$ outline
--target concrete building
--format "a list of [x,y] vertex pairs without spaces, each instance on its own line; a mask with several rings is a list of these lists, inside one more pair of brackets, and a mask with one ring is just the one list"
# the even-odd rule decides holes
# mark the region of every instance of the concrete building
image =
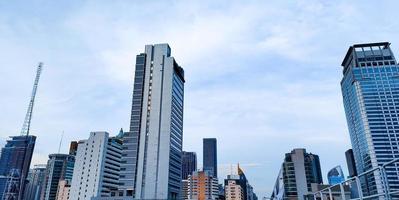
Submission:
[[122,148],[122,141],[116,138],[110,138],[108,132],[91,132],[90,137],[86,140],[79,141],[77,150],[75,167],[73,173],[74,175],[71,184],[70,195],[69,200],[88,200],[94,197],[108,197],[112,196],[111,192],[115,192],[118,188],[120,167]]
[[203,167],[205,171],[211,171],[212,175],[215,177],[217,177],[217,142],[216,138],[204,138],[203,141]]
[[[31,136],[10,136],[11,139],[6,141],[6,145],[1,149],[0,162],[0,198],[9,198],[5,196],[7,192],[10,185],[14,185],[17,189],[12,192],[8,192],[8,194],[13,196],[18,199],[20,194],[25,194],[26,181],[28,174],[36,139],[36,136],[29,135]],[[13,175],[14,179],[8,179]]]
[[186,200],[190,199],[189,198],[188,190],[189,188],[189,181],[187,180],[182,180],[182,190],[181,199]]
[[238,182],[238,180],[230,179],[225,181],[225,199],[228,200],[244,200],[244,193],[242,188]]
[[56,200],[69,200],[70,194],[70,189],[71,187],[70,182],[72,181],[66,180],[63,180],[59,181],[57,193],[56,198]]
[[[399,78],[399,67],[388,42],[382,42],[380,43],[356,44],[350,47],[342,62],[343,72],[343,77],[341,82],[341,86],[346,117],[351,140],[356,169],[359,174],[371,169],[376,168],[387,162],[399,157],[398,145],[399,135],[398,114],[399,116]],[[380,173],[376,172],[368,175],[361,179],[361,185],[364,196],[384,193],[384,187],[383,178]],[[399,166],[387,167],[387,185],[390,190],[399,190]]]
[[214,178],[211,172],[209,171],[198,171],[194,172],[189,176],[188,181],[188,199],[193,200],[216,200],[218,197],[218,191],[219,191],[217,178]]
[[183,151],[182,154],[182,180],[186,180],[189,178],[187,177],[193,173],[191,172],[197,171],[197,157],[195,152],[189,152]]
[[50,154],[48,162],[46,168],[46,174],[45,179],[43,183],[41,194],[41,200],[55,200],[56,198],[58,188],[58,184],[60,180],[71,180],[73,175],[73,171],[75,162],[75,158],[73,155],[65,154]]
[[244,172],[240,167],[238,163],[237,168],[237,174],[232,174],[227,176],[227,177],[224,181],[225,186],[228,185],[229,181],[233,181],[238,185],[239,185],[242,191],[242,199],[245,200],[256,200],[257,198],[256,194],[253,192],[253,188],[246,177],[245,173]]
[[26,187],[24,200],[40,200],[41,193],[43,184],[44,184],[45,179],[46,175],[46,164],[41,164],[43,165],[35,165],[31,171],[29,177],[27,186]]
[[271,198],[278,200],[303,200],[312,192],[311,183],[323,184],[319,158],[316,154],[307,153],[305,149],[294,149],[291,153],[287,153],[278,175]]
[[137,138],[139,147],[138,151],[137,168],[135,190],[135,197],[139,199],[178,199],[181,192],[181,160],[182,148],[183,126],[184,78],[184,72],[171,55],[171,50],[168,44],[157,44],[155,45],[146,45],[145,49],[145,53],[140,54],[140,60],[135,60],[140,63],[143,70],[135,75],[135,84],[138,83],[136,88],[142,88],[143,92],[133,96],[132,121],[136,120],[134,124],[140,127],[134,130],[140,130],[139,135],[133,135],[132,139]]

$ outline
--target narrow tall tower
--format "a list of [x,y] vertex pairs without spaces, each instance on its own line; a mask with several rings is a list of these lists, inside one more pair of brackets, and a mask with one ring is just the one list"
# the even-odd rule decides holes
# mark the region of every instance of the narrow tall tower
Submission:
[[[360,174],[368,170],[379,166],[396,158],[399,158],[398,144],[399,136],[399,127],[398,123],[399,109],[399,67],[391,50],[388,42],[380,43],[357,44],[350,47],[342,63],[343,71],[343,76],[341,84],[344,105],[348,127],[350,135],[357,173]],[[371,195],[384,192],[383,181],[383,177],[377,172],[361,179],[361,184],[363,195]],[[387,178],[389,189],[394,190],[399,190],[399,167],[392,166],[386,169]]]
[[215,178],[219,177],[217,175],[217,142],[216,138],[204,138],[203,141],[203,165],[204,171],[211,171],[211,173]]
[[181,163],[183,128],[184,77],[184,70],[179,66],[171,55],[171,50],[168,44],[157,44],[155,45],[146,45],[145,52],[137,56],[136,65],[135,83],[133,95],[133,100],[130,131],[132,138],[131,148],[137,145],[138,149],[137,160],[137,170],[135,176],[135,199],[178,199],[181,187]]

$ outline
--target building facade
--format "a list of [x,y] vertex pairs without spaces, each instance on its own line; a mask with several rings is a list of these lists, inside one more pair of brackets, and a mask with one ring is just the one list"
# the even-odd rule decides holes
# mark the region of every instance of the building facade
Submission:
[[193,200],[215,200],[218,198],[219,194],[218,181],[216,177],[213,177],[212,173],[209,171],[198,171],[194,172],[189,176],[188,181],[188,199]]
[[189,175],[193,174],[192,173],[192,172],[197,171],[197,157],[195,152],[187,152],[183,151],[182,154],[182,178],[183,180],[187,180]]
[[207,171],[211,171],[214,177],[217,177],[217,142],[216,138],[204,138],[203,141],[203,169]]
[[108,132],[91,132],[90,137],[86,140],[79,141],[77,150],[75,167],[73,172],[74,174],[71,184],[70,195],[69,200],[88,200],[94,197],[110,197],[112,192],[116,192],[118,190],[120,166],[122,150],[122,141],[117,138],[110,138]]
[[[136,73],[135,82],[140,83],[143,90],[137,97],[133,96],[132,120],[132,124],[139,126],[138,147],[139,145],[138,153],[135,192],[135,197],[139,199],[178,199],[181,191],[181,161],[183,130],[184,75],[183,69],[179,66],[171,55],[171,50],[168,44],[157,44],[155,45],[146,45],[145,49],[145,53],[141,54],[140,62],[144,70],[137,74]],[[133,123],[133,120],[139,120],[138,123]],[[140,112],[134,111],[135,109],[140,110]]]
[[312,191],[311,184],[314,183],[321,184],[323,183],[320,164],[319,158],[316,154],[307,153],[305,149],[294,149],[291,153],[287,153],[278,175],[273,191],[271,198],[278,200],[295,200],[304,200]]
[[[398,143],[399,135],[399,126],[398,122],[399,110],[399,67],[387,41],[380,43],[357,44],[350,47],[342,63],[343,69],[343,78],[341,82],[341,86],[346,117],[352,145],[353,152],[357,173],[361,173],[381,165],[394,159],[399,157]],[[361,185],[364,195],[371,195],[383,192],[382,176],[377,172],[361,179]],[[399,167],[389,167],[387,170],[387,176],[388,186],[390,190],[399,190]]]
[[[10,137],[11,139],[6,141],[6,145],[1,149],[0,162],[0,197],[6,197],[7,194],[12,196],[18,200],[19,194],[24,194],[28,174],[36,139],[36,136],[29,135],[31,136],[14,136]],[[19,189],[12,192],[8,190],[10,185],[14,185]]]
[[341,166],[336,166],[328,172],[327,176],[329,185],[335,185],[345,181],[345,177],[343,172]]
[[244,200],[244,193],[242,188],[238,182],[239,181],[232,179],[228,179],[230,180],[225,180],[225,190],[224,188],[225,194],[225,199],[228,200]]
[[66,180],[63,180],[59,181],[57,193],[56,198],[56,200],[69,200],[70,194],[70,189],[71,187],[70,182],[72,181]]
[[43,183],[41,194],[41,200],[55,200],[56,198],[58,188],[58,184],[60,180],[71,180],[73,175],[73,171],[75,162],[75,158],[73,155],[65,154],[50,154],[48,162],[46,168],[46,174],[45,179]]
[[28,183],[26,187],[25,194],[25,200],[40,200],[40,196],[46,175],[46,164],[41,164],[43,165],[35,165],[31,171],[29,176]]

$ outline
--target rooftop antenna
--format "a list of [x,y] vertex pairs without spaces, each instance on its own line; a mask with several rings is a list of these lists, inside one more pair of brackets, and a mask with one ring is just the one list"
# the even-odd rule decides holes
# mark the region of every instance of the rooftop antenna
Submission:
[[64,132],[64,130],[61,135],[60,143],[59,144],[58,153],[60,153],[60,148],[61,150],[62,143]]

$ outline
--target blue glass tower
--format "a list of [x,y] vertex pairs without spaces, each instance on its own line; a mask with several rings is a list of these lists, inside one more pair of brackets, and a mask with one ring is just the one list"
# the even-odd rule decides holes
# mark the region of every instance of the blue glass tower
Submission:
[[[395,158],[399,158],[399,152],[398,148],[399,138],[399,67],[390,48],[390,43],[384,42],[382,43],[358,44],[350,47],[342,63],[343,69],[343,77],[341,84],[344,106],[356,165],[356,169],[359,174],[368,170],[379,166]],[[383,192],[382,181],[381,175],[377,172],[368,176],[361,180],[361,184],[363,193],[370,195]],[[388,185],[390,190],[395,190],[399,189],[399,167],[391,167],[387,169]]]
[[338,184],[344,181],[345,181],[345,177],[343,172],[341,166],[337,166],[335,167],[329,171],[327,176],[329,184],[332,185]]

